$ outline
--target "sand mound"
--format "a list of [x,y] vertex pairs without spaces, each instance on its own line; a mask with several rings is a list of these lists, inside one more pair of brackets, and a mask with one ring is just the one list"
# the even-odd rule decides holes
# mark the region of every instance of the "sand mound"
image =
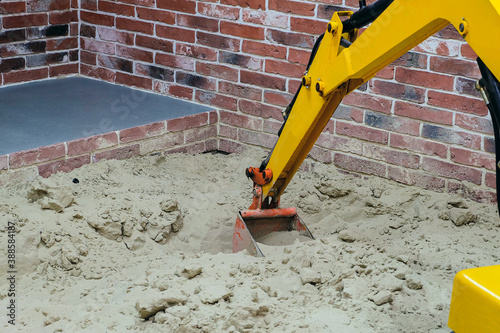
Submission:
[[[453,278],[457,271],[470,267],[499,264],[498,249],[500,222],[495,207],[368,177],[356,177],[340,174],[331,166],[315,164],[311,171],[298,173],[282,199],[283,206],[296,206],[316,239],[307,241],[280,236],[271,242],[263,241],[267,256],[263,258],[231,253],[231,237],[237,211],[246,208],[251,202],[251,185],[242,172],[246,166],[258,164],[263,156],[262,151],[245,155],[183,155],[153,156],[122,161],[102,161],[65,174],[57,174],[48,179],[38,179],[29,184],[13,184],[0,189],[0,244],[7,249],[9,223],[16,225],[16,327],[9,326],[6,315],[0,326],[2,331],[25,332],[376,332],[450,332],[446,327]],[[1,271],[0,305],[5,309],[9,303],[7,273]]]

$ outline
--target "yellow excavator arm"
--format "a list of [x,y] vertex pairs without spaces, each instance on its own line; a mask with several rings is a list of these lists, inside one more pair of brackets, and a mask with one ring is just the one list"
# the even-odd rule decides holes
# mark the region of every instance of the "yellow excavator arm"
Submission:
[[[249,211],[240,212],[233,236],[233,250],[238,251],[244,249],[255,255],[262,255],[254,238],[273,231],[297,230],[312,239],[312,235],[293,209],[278,209],[279,199],[301,164],[306,157],[339,104],[346,95],[370,79],[380,70],[447,25],[452,24],[479,56],[477,60],[483,78],[477,83],[488,107],[493,123],[497,156],[497,189],[500,189],[499,157],[500,153],[500,86],[497,79],[500,75],[500,0],[380,0],[368,6],[360,0],[360,10],[356,12],[336,12],[328,24],[326,32],[318,38],[300,88],[289,106],[284,112],[284,122],[273,150],[259,168],[249,168],[246,173],[254,182],[254,201]],[[500,266],[467,269],[457,274],[454,285],[448,326],[458,333],[467,332],[500,333]],[[363,33],[358,36],[358,29],[372,23]]]
[[[288,108],[284,124],[277,142],[267,160],[261,165],[261,169],[271,169],[273,174],[272,180],[262,186],[264,199],[268,197],[277,202],[295,173],[306,157],[339,104],[346,95],[370,79],[379,71],[427,38],[451,23],[479,56],[486,68],[498,78],[500,74],[500,1],[494,0],[480,0],[471,2],[466,0],[380,0],[355,13],[349,12],[339,12],[334,14],[309,66],[292,106]],[[357,38],[357,29],[362,24],[375,17],[375,21]],[[348,19],[341,21],[345,15],[350,15]]]

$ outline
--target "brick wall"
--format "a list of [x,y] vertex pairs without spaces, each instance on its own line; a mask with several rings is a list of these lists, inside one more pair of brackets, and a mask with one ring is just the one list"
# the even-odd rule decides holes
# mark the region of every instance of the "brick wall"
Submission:
[[[314,40],[324,29],[334,10],[355,9],[359,1],[347,0],[318,0],[312,1],[266,0],[80,0],[80,74],[112,82],[133,86],[213,106],[219,109],[218,149],[240,153],[249,145],[271,147],[276,139],[275,135],[281,124],[281,110],[288,104],[298,87]],[[451,27],[447,27],[381,71],[375,78],[347,97],[328,125],[311,154],[312,158],[335,165],[347,171],[371,174],[439,191],[459,192],[477,200],[494,201],[495,176],[494,141],[491,122],[485,106],[473,86],[479,75],[474,53]]]
[[0,85],[3,85],[78,73],[79,69],[78,4],[78,0],[35,0],[13,1],[0,1],[0,53]]

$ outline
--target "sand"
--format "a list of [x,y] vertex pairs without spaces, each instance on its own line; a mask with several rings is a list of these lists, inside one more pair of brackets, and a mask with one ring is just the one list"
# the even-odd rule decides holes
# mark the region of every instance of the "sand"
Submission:
[[[238,210],[246,209],[251,202],[251,185],[244,175],[244,167],[259,164],[265,152],[257,151],[244,155],[184,155],[152,156],[121,161],[104,161],[67,173],[59,173],[48,179],[38,178],[30,184],[12,184],[0,189],[0,243],[2,253],[7,253],[8,239],[14,239],[17,250],[15,268],[15,328],[8,323],[7,308],[10,301],[6,255],[0,273],[0,305],[2,309],[1,332],[369,332],[448,332],[447,321],[453,278],[459,270],[472,267],[499,264],[500,219],[494,206],[468,201],[452,195],[432,192],[376,178],[341,174],[334,167],[307,161],[308,171],[299,172],[282,198],[282,206],[295,206],[316,239],[307,241],[280,239],[266,243],[266,258],[254,258],[243,252],[231,254],[232,230]],[[16,234],[8,233],[8,224],[15,225]]]

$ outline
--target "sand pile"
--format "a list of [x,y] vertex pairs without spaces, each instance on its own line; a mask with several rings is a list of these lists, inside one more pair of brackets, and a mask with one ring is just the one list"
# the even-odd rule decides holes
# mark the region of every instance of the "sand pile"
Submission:
[[[457,271],[470,267],[499,264],[500,219],[494,206],[475,203],[454,196],[425,191],[374,178],[339,174],[333,167],[319,164],[310,165],[311,171],[298,173],[282,199],[283,206],[296,206],[316,239],[291,241],[280,234],[265,240],[266,258],[255,258],[243,253],[231,254],[231,237],[237,211],[248,207],[251,201],[251,185],[242,172],[247,165],[259,165],[263,152],[245,155],[184,155],[154,156],[123,161],[103,161],[66,174],[59,174],[27,184],[13,184],[0,189],[0,242],[3,252],[7,251],[9,222],[16,225],[16,325],[14,330],[5,315],[0,325],[2,332],[359,332],[450,332],[446,327],[453,278]],[[8,305],[9,276],[3,268],[0,278],[0,304],[4,310]]]

